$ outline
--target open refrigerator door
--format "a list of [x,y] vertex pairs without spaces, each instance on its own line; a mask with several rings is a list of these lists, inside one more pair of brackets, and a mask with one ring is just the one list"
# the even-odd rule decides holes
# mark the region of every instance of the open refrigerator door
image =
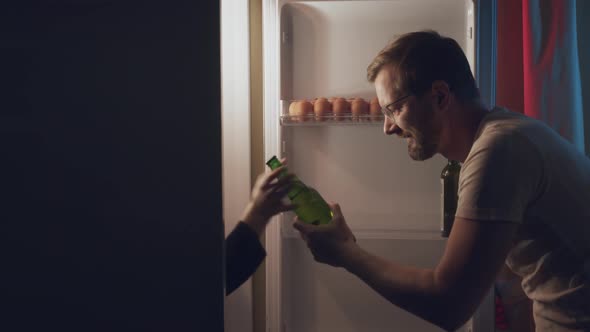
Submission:
[[[480,62],[479,52],[495,48],[483,42],[483,34],[490,33],[487,28],[476,29],[478,21],[489,20],[493,2],[479,2],[477,7],[472,0],[306,1],[266,0],[263,5],[264,33],[264,93],[265,155],[267,159],[274,155],[287,157],[290,170],[319,191],[326,200],[339,203],[347,220],[360,245],[367,250],[392,261],[424,268],[434,267],[442,255],[446,240],[440,236],[441,205],[440,200],[440,173],[447,161],[439,155],[424,162],[411,161],[404,141],[388,137],[382,133],[382,115],[368,112],[375,94],[373,86],[366,81],[366,68],[373,58],[389,41],[406,32],[431,29],[455,39],[464,50],[482,89],[492,86],[488,57]],[[354,276],[343,270],[316,263],[305,244],[292,227],[293,213],[284,213],[269,225],[266,234],[268,256],[266,266],[266,311],[268,331],[384,331],[393,327],[405,331],[437,331],[441,330],[391,304]],[[352,104],[354,100],[364,99],[367,111],[359,112],[294,113],[293,108],[301,101],[313,102],[319,98],[340,98]],[[494,330],[493,305],[490,294],[484,301],[472,319],[460,331],[490,332]],[[492,104],[493,96],[486,91],[481,93]]]

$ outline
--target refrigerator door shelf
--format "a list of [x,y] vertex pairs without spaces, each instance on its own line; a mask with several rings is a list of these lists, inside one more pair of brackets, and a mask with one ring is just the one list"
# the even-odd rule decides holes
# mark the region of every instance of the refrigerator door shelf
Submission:
[[295,115],[281,115],[281,126],[315,126],[338,125],[374,125],[378,126],[382,125],[383,120],[383,116],[373,117],[369,115],[362,115],[354,116],[351,113],[339,115],[330,115],[318,116],[311,114],[303,116]]
[[289,110],[290,106],[297,100],[281,100],[281,112],[280,121],[282,126],[315,126],[338,125],[382,125],[383,121],[383,116],[381,113],[377,114],[363,114],[357,115],[350,112],[345,112],[341,114],[334,114],[332,110],[326,111],[322,114],[315,114],[312,108],[305,114],[290,114]]

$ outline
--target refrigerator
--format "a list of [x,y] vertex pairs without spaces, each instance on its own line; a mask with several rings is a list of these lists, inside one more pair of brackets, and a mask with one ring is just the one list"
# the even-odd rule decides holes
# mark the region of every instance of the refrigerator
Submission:
[[[343,213],[359,244],[368,251],[399,263],[422,267],[434,267],[443,253],[446,242],[440,235],[441,211],[441,189],[440,174],[447,161],[440,156],[422,162],[412,161],[408,155],[406,141],[383,134],[383,118],[343,116],[339,118],[297,118],[289,115],[289,106],[294,100],[337,97],[370,99],[375,97],[374,86],[366,81],[366,68],[376,54],[392,39],[406,32],[431,29],[457,40],[467,55],[486,103],[494,103],[495,1],[450,0],[312,1],[263,0],[264,153],[265,161],[274,155],[288,158],[289,169],[307,184],[318,190],[327,201],[339,203]],[[390,303],[353,275],[344,270],[315,262],[306,245],[292,226],[294,214],[283,213],[270,223],[266,233],[266,330],[274,332],[441,331],[437,327],[410,314]],[[494,330],[493,296],[490,292],[472,318],[460,331],[486,332]]]

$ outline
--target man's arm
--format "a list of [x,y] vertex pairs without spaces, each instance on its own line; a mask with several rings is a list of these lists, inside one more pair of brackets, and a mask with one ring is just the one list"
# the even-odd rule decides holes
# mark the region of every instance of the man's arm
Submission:
[[434,269],[422,269],[406,266],[385,260],[365,251],[355,244],[346,246],[342,266],[360,278],[381,295],[394,304],[446,330],[455,330],[468,320],[492,285],[498,272],[501,268],[510,249],[518,224],[510,222],[483,222],[459,218],[455,218],[453,229],[441,260]]

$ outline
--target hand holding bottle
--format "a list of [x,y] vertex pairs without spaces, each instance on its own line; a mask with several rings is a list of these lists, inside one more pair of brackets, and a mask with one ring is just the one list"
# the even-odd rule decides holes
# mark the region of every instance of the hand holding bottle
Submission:
[[285,204],[282,200],[288,192],[291,186],[293,176],[289,174],[285,176],[280,173],[284,171],[285,167],[283,166],[272,171],[259,175],[253,187],[250,200],[243,213],[241,220],[255,230],[259,236],[266,226],[271,217],[281,212],[292,210],[295,208],[295,204]]
[[[316,225],[329,223],[332,218],[332,212],[329,206],[319,193],[318,191],[313,188],[306,185],[299,179],[296,176],[292,175],[293,179],[292,185],[287,195],[291,201],[296,205],[294,211],[300,220]],[[267,161],[267,165],[274,170],[284,165],[274,156],[269,160]],[[279,178],[286,175],[286,169],[282,170],[285,174],[279,176]]]
[[297,218],[292,226],[300,232],[301,236],[306,242],[316,261],[337,267],[341,267],[345,266],[350,252],[357,246],[355,237],[346,223],[344,217],[338,204],[329,204],[333,213],[333,217],[330,223],[317,226],[306,223]]

